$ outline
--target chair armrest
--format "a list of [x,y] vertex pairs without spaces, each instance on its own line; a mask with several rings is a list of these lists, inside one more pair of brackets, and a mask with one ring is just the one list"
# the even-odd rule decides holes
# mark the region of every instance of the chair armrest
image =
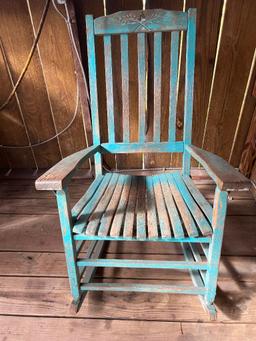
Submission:
[[251,184],[250,180],[245,177],[244,175],[239,172],[226,161],[220,157],[214,154],[204,150],[192,145],[186,145],[185,148],[193,158],[199,162],[204,168],[210,177],[213,179],[220,190],[228,191],[243,190],[248,190],[251,188]]
[[82,162],[89,158],[94,154],[99,151],[100,145],[92,146],[75,153],[63,159],[51,168],[36,180],[35,184],[36,190],[61,190],[65,188],[70,181],[76,170],[80,166]]

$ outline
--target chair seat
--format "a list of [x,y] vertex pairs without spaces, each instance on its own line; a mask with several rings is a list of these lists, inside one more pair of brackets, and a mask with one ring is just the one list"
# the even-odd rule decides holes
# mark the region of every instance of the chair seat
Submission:
[[106,237],[143,240],[151,239],[154,240],[175,238],[179,239],[197,237],[204,237],[212,234],[211,222],[212,216],[212,207],[197,188],[189,177],[183,176],[178,172],[171,173],[163,173],[159,175],[143,176],[137,176],[114,173],[108,173],[95,179],[83,198],[84,206],[75,222],[73,232],[81,234],[88,237]]

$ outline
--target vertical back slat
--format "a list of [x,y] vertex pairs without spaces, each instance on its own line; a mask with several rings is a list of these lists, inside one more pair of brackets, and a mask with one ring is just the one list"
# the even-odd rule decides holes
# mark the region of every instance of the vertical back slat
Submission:
[[156,142],[160,142],[161,130],[161,76],[162,54],[162,34],[161,32],[158,32],[154,33],[154,141]]
[[111,35],[105,35],[104,38],[104,46],[105,66],[106,88],[107,111],[108,127],[108,138],[110,143],[114,143],[115,141],[115,133],[114,114],[114,110],[113,89],[113,82],[112,61],[111,40]]
[[[186,47],[186,64],[185,87],[184,120],[184,144],[191,144],[192,132],[192,124],[193,102],[194,80],[195,51],[196,31],[196,9],[188,9],[188,25]],[[190,174],[190,162],[191,158],[189,153],[184,149],[183,158],[183,174],[188,175]]]
[[[89,15],[86,15],[87,48],[88,58],[89,81],[90,87],[91,111],[92,122],[93,134],[93,143],[97,145],[100,144],[100,131],[99,126],[98,103],[97,83],[96,72],[96,61],[95,48],[94,27],[93,16]],[[96,153],[95,158],[95,168],[96,176],[102,174],[102,170],[101,155],[100,153]]]
[[179,40],[179,31],[175,31],[171,33],[171,48],[170,59],[171,57],[170,64],[170,88],[169,111],[169,131],[168,140],[173,143],[176,139],[176,114],[177,106],[178,86],[177,82],[178,74],[178,62]]
[[145,112],[146,102],[145,104],[146,98],[146,86],[145,82],[146,78],[145,65],[145,33],[138,33],[137,37],[138,53],[138,90],[139,96],[138,100],[139,104],[139,142],[145,142]]
[[123,142],[129,142],[130,140],[129,125],[129,67],[128,46],[128,35],[126,34],[122,34],[120,39],[121,43],[121,65],[122,87],[122,103],[123,125]]

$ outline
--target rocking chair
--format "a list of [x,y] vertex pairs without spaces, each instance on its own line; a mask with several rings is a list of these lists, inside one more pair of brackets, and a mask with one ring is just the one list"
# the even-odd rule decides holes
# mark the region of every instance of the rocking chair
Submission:
[[[196,9],[190,9],[186,12],[178,12],[156,9],[152,10],[120,12],[95,19],[90,15],[86,15],[88,62],[92,124],[93,130],[93,146],[66,157],[35,181],[37,190],[55,190],[56,195],[73,303],[76,311],[84,294],[89,291],[130,291],[198,295],[204,307],[213,319],[217,316],[214,304],[227,204],[227,191],[250,190],[250,181],[220,157],[191,145],[196,26]],[[102,153],[164,153],[182,153],[183,157],[182,171],[170,171],[159,174],[139,176],[108,172],[104,174],[102,167]],[[92,280],[96,267],[148,268],[189,270],[192,280],[192,285],[115,283],[97,283]],[[180,243],[185,257],[184,261],[152,260],[108,259],[100,258],[104,241],[120,241]],[[129,131],[129,34],[137,34],[138,66],[138,106],[139,110],[138,129],[138,142],[131,142]],[[160,137],[161,117],[161,88],[162,32],[171,31],[169,111],[168,140],[163,142]],[[95,38],[98,34],[103,36],[104,44],[108,134],[108,143],[101,143],[98,103],[95,48]],[[112,51],[112,35],[120,35],[121,63],[123,142],[116,142],[113,90]],[[145,106],[146,84],[146,49],[145,36],[149,33],[154,35],[154,116],[153,141],[146,143],[146,111]],[[186,32],[186,61],[183,141],[176,141],[176,117],[179,39],[181,30]],[[84,161],[94,155],[95,178],[86,192],[71,210],[70,208],[68,186],[75,172]],[[200,163],[216,184],[213,206],[209,203],[195,185],[190,176],[191,156]],[[82,259],[80,251],[84,241],[90,241],[86,256]]]

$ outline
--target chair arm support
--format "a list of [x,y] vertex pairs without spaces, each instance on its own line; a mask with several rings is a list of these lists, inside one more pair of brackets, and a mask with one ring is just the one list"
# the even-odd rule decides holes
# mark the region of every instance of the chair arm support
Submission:
[[251,188],[251,184],[250,180],[245,177],[244,175],[239,172],[226,161],[220,157],[214,154],[204,150],[192,145],[186,145],[185,150],[196,160],[202,165],[208,174],[215,182],[218,187],[221,191],[249,190]]
[[100,150],[100,145],[92,146],[75,153],[68,156],[60,161],[41,176],[35,181],[35,186],[37,190],[61,190],[65,188],[70,181],[72,177],[77,169],[85,160],[89,158],[93,155]]

